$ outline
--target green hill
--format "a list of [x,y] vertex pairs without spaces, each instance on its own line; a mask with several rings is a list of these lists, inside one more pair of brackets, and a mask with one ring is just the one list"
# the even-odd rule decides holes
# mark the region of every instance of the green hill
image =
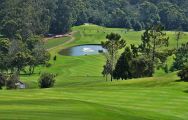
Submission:
[[[20,90],[10,91],[4,90],[0,91],[0,119],[5,120],[52,120],[50,119],[59,120],[133,120],[184,120],[188,119],[187,109],[188,103],[188,83],[178,81],[179,79],[175,73],[164,74],[161,70],[156,71],[155,77],[137,79],[122,81],[105,82],[105,78],[103,78],[101,74],[102,68],[105,62],[104,57],[101,55],[82,56],[78,57],[68,56],[62,56],[58,54],[61,49],[77,45],[88,44],[98,44],[105,39],[106,34],[112,32],[116,32],[122,35],[127,42],[128,45],[133,43],[135,44],[139,44],[141,35],[143,31],[139,32],[131,31],[125,33],[126,29],[110,28],[106,28],[94,25],[85,25],[72,28],[73,32],[73,37],[51,40],[47,41],[46,45],[50,50],[52,57],[57,54],[57,61],[53,62],[51,59],[52,66],[48,68],[42,67],[37,68],[36,74],[29,76],[21,76],[21,79],[27,84],[29,88],[25,90]],[[54,88],[50,89],[38,89],[37,80],[38,80],[40,71],[45,72],[45,71],[54,73],[58,75],[56,79],[57,80]],[[167,32],[170,38],[170,44],[169,49],[176,47],[176,43],[174,39],[174,32]],[[181,43],[185,42],[188,38],[187,34],[182,38]],[[169,58],[169,65],[172,62],[172,58]]]

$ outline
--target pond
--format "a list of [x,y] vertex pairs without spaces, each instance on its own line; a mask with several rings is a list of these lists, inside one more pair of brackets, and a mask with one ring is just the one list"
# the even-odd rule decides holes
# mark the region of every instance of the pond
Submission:
[[107,51],[103,48],[102,47],[101,45],[79,45],[81,46],[76,46],[66,49],[64,49],[59,52],[61,55],[70,56],[79,56],[92,55],[99,54],[104,52]]

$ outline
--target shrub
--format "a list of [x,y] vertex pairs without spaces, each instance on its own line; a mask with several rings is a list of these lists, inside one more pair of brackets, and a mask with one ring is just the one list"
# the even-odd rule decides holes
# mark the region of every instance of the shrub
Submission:
[[45,64],[47,68],[51,67],[53,65],[51,63],[47,63]]
[[55,80],[56,75],[55,75],[51,73],[44,73],[40,76],[39,81],[39,87],[42,88],[50,88],[54,86]]
[[16,84],[19,80],[19,78],[17,74],[13,74],[9,76],[7,81],[6,84],[6,88],[9,89],[16,89],[17,88]]
[[178,71],[178,76],[182,79],[180,80],[187,81],[188,83],[188,66],[184,67],[179,73]]

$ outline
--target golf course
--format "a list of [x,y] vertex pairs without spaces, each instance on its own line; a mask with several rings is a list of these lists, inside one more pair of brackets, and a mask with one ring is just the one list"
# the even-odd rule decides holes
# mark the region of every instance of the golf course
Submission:
[[[119,28],[110,28],[89,24],[72,27],[72,32],[64,37],[47,39],[45,41],[45,48],[51,53],[51,61],[50,59],[51,66],[47,67],[41,66],[36,68],[35,73],[31,75],[21,75],[20,78],[26,85],[27,89],[7,90],[0,90],[0,120],[188,120],[188,83],[181,81],[179,77],[177,77],[177,72],[170,72],[167,74],[161,69],[155,71],[154,77],[150,77],[128,80],[113,80],[113,82],[107,81],[106,80],[101,73],[103,69],[103,65],[105,64],[105,58],[103,54],[84,55],[80,56],[62,55],[63,50],[76,46],[85,45],[94,45],[99,44],[103,41],[106,41],[106,35],[112,33],[119,33],[126,41],[127,47],[131,44],[139,45],[141,42],[141,36],[144,31],[136,31]],[[53,88],[41,89],[38,86],[38,81],[40,73],[49,72],[57,75],[55,84]],[[166,49],[172,49],[176,47],[175,33],[170,31],[165,31],[169,37],[169,45]],[[185,35],[180,39],[180,44],[188,42],[188,33],[185,32]],[[174,56],[168,57],[168,67],[172,65]],[[55,62],[52,58],[57,55],[57,59]],[[124,50],[123,48],[120,53]]]

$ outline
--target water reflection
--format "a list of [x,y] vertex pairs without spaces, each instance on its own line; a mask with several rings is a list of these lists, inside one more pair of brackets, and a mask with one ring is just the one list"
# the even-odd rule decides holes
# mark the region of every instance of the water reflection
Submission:
[[100,45],[80,45],[82,46],[77,46],[66,49],[61,50],[60,53],[61,55],[70,56],[77,56],[92,55],[97,54],[107,51]]

